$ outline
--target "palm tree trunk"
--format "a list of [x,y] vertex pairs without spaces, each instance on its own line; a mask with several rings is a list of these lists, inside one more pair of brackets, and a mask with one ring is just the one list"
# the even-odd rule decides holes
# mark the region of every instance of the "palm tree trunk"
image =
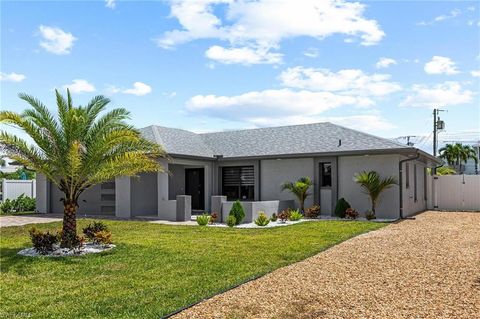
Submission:
[[374,216],[376,216],[375,212],[376,208],[376,202],[374,201],[372,201],[372,212]]
[[76,217],[77,203],[72,200],[65,200],[64,205],[64,211],[62,231],[61,247],[71,248],[72,239],[76,237]]

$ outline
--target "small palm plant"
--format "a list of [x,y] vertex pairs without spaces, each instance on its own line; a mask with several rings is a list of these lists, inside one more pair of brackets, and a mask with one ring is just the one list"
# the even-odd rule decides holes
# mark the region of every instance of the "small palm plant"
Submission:
[[308,191],[309,189],[313,184],[312,180],[308,177],[301,177],[295,182],[286,182],[281,185],[282,192],[283,191],[287,190],[289,191],[296,196],[300,204],[300,210],[303,214],[304,212],[304,204],[307,197],[311,195]]
[[10,124],[22,130],[33,140],[34,144],[30,146],[25,140],[0,129],[0,151],[29,168],[43,174],[63,192],[64,211],[61,247],[72,247],[71,239],[76,237],[76,214],[79,197],[85,190],[94,185],[111,180],[118,176],[133,176],[143,172],[163,172],[163,168],[157,159],[165,154],[158,145],[142,138],[140,132],[125,122],[129,117],[129,113],[126,109],[118,108],[102,114],[110,100],[102,96],[95,97],[85,106],[74,107],[68,89],[66,98],[55,90],[58,113],[55,117],[43,103],[30,95],[19,94],[20,98],[32,106],[21,114],[8,111],[0,111],[0,123]]
[[365,194],[367,194],[370,198],[372,207],[371,210],[374,217],[375,215],[376,206],[379,200],[380,194],[385,190],[393,186],[398,184],[394,177],[387,177],[382,179],[379,174],[375,171],[363,171],[355,176],[355,182],[359,184],[362,188]]

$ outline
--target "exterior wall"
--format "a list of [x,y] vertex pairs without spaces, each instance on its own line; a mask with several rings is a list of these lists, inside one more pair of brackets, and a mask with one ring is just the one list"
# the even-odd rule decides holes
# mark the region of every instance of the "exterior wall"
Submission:
[[[261,160],[261,171],[260,175],[261,185],[260,189],[262,201],[277,200],[295,200],[295,208],[299,207],[298,202],[294,196],[289,191],[281,191],[281,184],[287,181],[296,181],[299,177],[309,176],[314,182],[316,179],[313,158],[294,158],[296,159],[265,160]],[[305,207],[313,206],[314,201],[314,196],[310,196],[305,202]],[[310,192],[314,192],[313,188]]]
[[36,197],[36,180],[12,180],[2,179],[2,200],[10,199],[11,200],[15,199],[23,194],[26,196],[34,198]]
[[[402,163],[404,175],[402,183],[403,191],[403,214],[405,218],[419,212],[423,211],[427,209],[427,201],[425,198],[424,183],[424,169],[427,166],[423,162],[416,160]],[[417,173],[417,197],[416,201],[414,195],[415,191],[414,170],[416,166]],[[406,173],[407,175],[406,165],[408,162],[409,168],[409,186],[407,189],[406,181],[407,183]],[[405,159],[407,158],[402,156],[401,159]],[[428,200],[428,190],[427,192],[427,198]]]
[[36,211],[40,213],[48,213],[50,210],[50,183],[47,179],[45,175],[41,174],[37,174],[36,177]]
[[[101,208],[102,204],[101,197],[101,185],[94,185],[81,194],[78,201],[79,206],[77,211],[77,215],[91,214],[98,215],[111,215],[111,213],[104,213]],[[53,213],[63,214],[63,202],[59,200],[65,196],[63,194],[54,184],[50,183],[50,212]]]
[[168,184],[169,200],[175,200],[177,195],[185,195],[185,165],[173,164],[169,164],[169,170],[171,174],[168,180]]
[[131,179],[131,216],[148,215],[157,215],[158,207],[158,202],[157,198],[158,194],[157,187],[157,173],[145,173]]
[[[243,208],[245,213],[245,217],[242,223],[249,223],[254,221],[258,216],[260,211],[263,211],[267,216],[271,217],[274,213],[276,214],[285,209],[290,208],[294,206],[294,200],[273,200],[271,201],[249,201],[241,202]],[[221,203],[221,217],[223,222],[226,222],[234,202],[230,201],[226,201]]]
[[[381,177],[392,176],[398,180],[398,163],[401,157],[397,155],[376,155],[374,156],[340,156],[338,159],[338,198],[344,198],[350,203],[352,207],[359,211],[361,215],[371,208],[369,197],[363,193],[359,185],[355,183],[353,179],[355,174],[364,171],[374,170],[378,172]],[[394,186],[382,193],[376,209],[377,218],[389,218],[393,219],[399,217],[399,193],[398,186]]]

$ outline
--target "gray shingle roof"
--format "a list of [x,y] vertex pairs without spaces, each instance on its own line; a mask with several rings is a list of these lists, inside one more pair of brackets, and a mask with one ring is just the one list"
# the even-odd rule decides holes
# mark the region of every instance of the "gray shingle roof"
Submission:
[[[196,134],[188,131],[157,126],[152,126],[142,129],[146,137],[156,141],[164,147],[169,154],[211,157],[222,154],[224,158],[235,157],[269,156],[295,154],[346,152],[352,151],[373,150],[403,149],[408,148],[404,145],[393,141],[350,129],[327,122],[321,123],[253,129],[200,134]],[[337,145],[341,139],[341,146]]]

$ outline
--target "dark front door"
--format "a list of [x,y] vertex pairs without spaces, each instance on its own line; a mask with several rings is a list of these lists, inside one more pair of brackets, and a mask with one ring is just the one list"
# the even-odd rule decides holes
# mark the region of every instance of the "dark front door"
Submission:
[[191,195],[191,206],[193,210],[204,210],[204,168],[193,168],[191,169],[185,169],[185,191],[186,195]]

